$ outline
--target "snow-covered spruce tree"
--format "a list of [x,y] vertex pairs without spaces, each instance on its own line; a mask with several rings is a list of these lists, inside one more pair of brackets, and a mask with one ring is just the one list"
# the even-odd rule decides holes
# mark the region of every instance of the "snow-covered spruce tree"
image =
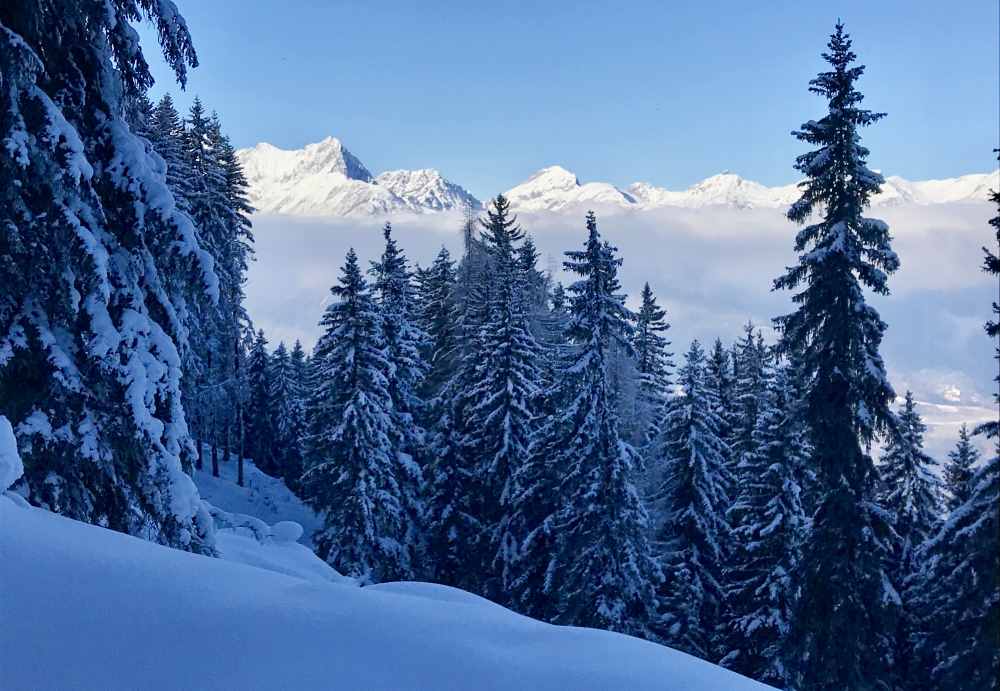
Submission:
[[912,635],[915,659],[931,672],[928,688],[938,691],[960,688],[972,691],[987,691],[995,689],[1000,673],[1000,515],[1000,456],[995,455],[978,468],[971,482],[972,489],[969,499],[951,512],[936,535],[926,542],[917,555],[922,567],[911,603],[918,622]]
[[[931,667],[931,688],[935,691],[958,688],[980,691],[995,689],[1000,680],[1000,422],[990,421],[976,428],[996,444],[996,452],[971,476],[969,498],[952,510],[938,533],[925,544],[920,555],[924,568],[921,574],[918,605],[923,616],[916,637],[916,656]],[[990,198],[999,211],[989,222],[996,232],[997,252],[985,248],[984,271],[995,276],[1000,275],[1000,191],[992,191]],[[992,308],[997,321],[987,320],[986,329],[989,336],[1000,341],[1000,305],[994,301]],[[994,392],[995,403],[1000,407],[1000,392]],[[1000,361],[1000,345],[998,341],[996,356]]]
[[572,361],[566,333],[569,327],[567,296],[561,284],[556,284],[550,299],[550,307],[540,320],[542,353],[539,367],[542,379],[536,403],[536,412],[539,425],[529,448],[528,460],[516,471],[513,482],[517,493],[513,502],[516,512],[512,520],[521,539],[514,576],[508,587],[511,606],[518,611],[538,619],[549,621],[557,617],[559,600],[547,591],[549,565],[556,546],[555,514],[558,508],[560,471],[556,464],[563,451],[561,447],[570,431],[562,414],[566,406],[573,398],[574,378],[565,376],[565,371]]
[[588,237],[583,250],[566,252],[565,268],[581,277],[571,288],[571,320],[568,335],[574,344],[571,364],[562,372],[569,395],[560,414],[562,442],[550,446],[560,452],[551,462],[561,475],[556,514],[551,521],[558,542],[548,568],[547,593],[557,600],[555,622],[600,628],[646,636],[655,613],[656,588],[662,576],[646,537],[647,519],[633,483],[637,454],[619,435],[619,423],[608,376],[608,355],[613,340],[627,348],[630,336],[630,315],[625,307],[616,273],[621,263],[614,248],[601,240],[593,212],[587,214]]
[[[733,441],[737,422],[736,389],[736,362],[731,352],[726,349],[721,340],[717,338],[705,361],[706,379],[706,387],[711,391],[714,411],[718,417],[718,437],[727,444],[723,452],[728,477],[735,478],[737,460],[730,447]],[[733,489],[727,486],[727,491]]]
[[758,417],[753,433],[753,448],[741,461],[742,481],[730,513],[740,516],[734,531],[733,548],[725,572],[727,605],[726,640],[727,649],[722,664],[750,677],[779,688],[788,688],[790,683],[783,653],[794,607],[796,587],[792,577],[797,565],[801,543],[807,523],[799,479],[807,462],[809,449],[800,417],[799,403],[786,366],[781,366],[772,377],[766,377],[766,387],[758,403]]
[[166,181],[177,202],[178,208],[184,211],[189,211],[190,187],[193,173],[184,154],[184,144],[185,134],[183,121],[175,106],[170,94],[164,94],[152,110],[146,135],[150,140],[156,152],[163,158],[166,165]]
[[[272,412],[273,436],[272,456],[276,475],[284,479],[288,486],[295,488],[302,473],[302,441],[305,430],[301,393],[297,377],[296,366],[284,342],[279,342],[270,360],[270,408]],[[301,345],[296,343],[300,359],[302,355]]]
[[907,391],[889,442],[879,463],[880,481],[880,501],[882,506],[893,513],[892,523],[896,534],[890,559],[890,576],[900,586],[912,571],[915,550],[936,531],[941,514],[941,486],[935,468],[939,464],[923,451],[923,439],[926,427],[916,410],[912,392]]
[[963,424],[959,432],[959,439],[955,448],[948,454],[949,460],[944,469],[944,485],[946,501],[946,507],[949,513],[968,501],[971,495],[972,487],[971,481],[980,458],[980,451],[973,445],[967,424]]
[[733,391],[731,453],[737,484],[741,481],[743,472],[741,468],[744,458],[755,451],[753,438],[759,415],[759,406],[763,399],[767,384],[766,370],[768,366],[769,353],[760,333],[750,321],[744,326],[744,335],[734,346],[733,352],[734,366],[734,376]]
[[477,469],[484,491],[480,520],[486,533],[482,539],[484,572],[488,572],[485,594],[505,603],[520,539],[511,520],[515,513],[513,476],[528,459],[528,449],[536,428],[534,405],[542,379],[538,366],[541,349],[531,331],[527,311],[524,272],[518,263],[517,249],[523,235],[507,200],[500,194],[491,204],[481,222],[483,244],[489,258],[492,273],[486,322],[481,325],[478,337],[479,357],[470,380],[467,395],[471,398],[466,453],[479,460]]
[[[423,358],[428,366],[428,371],[422,382],[420,393],[421,399],[432,408],[457,367],[458,354],[458,306],[456,296],[456,267],[448,250],[442,247],[431,266],[417,272],[416,314],[418,326],[426,336],[423,342]],[[429,429],[438,416],[427,412],[424,423]]]
[[656,485],[649,499],[657,508],[659,522],[654,531],[654,537],[665,579],[662,591],[660,617],[656,627],[657,635],[669,645],[704,659],[717,660],[721,657],[718,644],[725,596],[722,587],[723,550],[730,537],[724,514],[729,503],[727,492],[726,444],[719,435],[720,421],[713,387],[707,372],[704,352],[698,341],[693,341],[676,378],[684,394],[670,398],[659,424],[660,433],[651,443],[651,456]]
[[272,405],[272,392],[273,388],[271,358],[267,348],[267,341],[263,330],[258,330],[249,344],[246,360],[245,452],[263,472],[273,475],[278,475],[278,468],[274,456],[276,450],[274,422],[276,412]]
[[658,305],[652,290],[647,281],[641,291],[641,304],[636,316],[632,343],[635,354],[636,370],[639,380],[635,401],[635,409],[631,426],[635,431],[633,443],[641,445],[645,444],[651,431],[650,425],[655,415],[659,414],[670,392],[671,374],[674,364],[669,350],[671,343],[664,335],[670,327],[666,317],[666,311]]
[[918,614],[913,599],[920,599],[909,591],[913,585],[918,567],[916,551],[937,529],[941,515],[941,494],[940,481],[934,469],[938,464],[923,451],[923,437],[926,427],[917,413],[912,393],[907,391],[884,455],[879,463],[880,479],[879,501],[890,514],[894,533],[890,541],[890,553],[887,562],[887,572],[895,589],[902,597],[902,606],[896,634],[893,671],[897,688],[911,688],[925,678],[927,670],[913,657],[912,638]]
[[318,554],[341,572],[365,582],[409,579],[411,572],[408,518],[400,478],[411,475],[395,445],[400,436],[386,373],[389,367],[376,306],[353,249],[348,252],[339,283],[331,289],[334,298],[320,322],[324,330],[313,355],[315,385],[308,402],[307,469],[302,478],[303,496],[317,510],[325,513],[325,524],[315,537]]
[[899,264],[885,223],[862,215],[872,195],[878,192],[883,177],[866,167],[867,149],[861,145],[858,129],[881,119],[882,115],[861,108],[862,95],[854,85],[865,69],[854,64],[856,58],[842,24],[838,23],[823,57],[833,68],[810,81],[810,90],[829,100],[828,112],[822,119],[805,123],[793,135],[817,148],[796,158],[796,168],[805,175],[801,198],[790,207],[787,217],[796,222],[816,220],[797,233],[795,246],[800,262],[775,281],[775,289],[802,289],[793,296],[797,311],[776,320],[784,352],[800,351],[804,370],[810,385],[806,415],[813,437],[812,463],[817,479],[818,504],[795,579],[801,589],[789,641],[788,662],[793,686],[804,691],[824,689],[881,689],[889,682],[890,633],[893,629],[899,602],[882,565],[888,548],[886,515],[874,500],[877,476],[868,447],[878,433],[887,429],[893,418],[889,405],[894,396],[878,351],[886,325],[865,299],[864,287],[880,295],[888,294],[887,277]]
[[385,373],[391,399],[397,437],[393,442],[399,461],[396,479],[407,518],[405,524],[408,531],[406,539],[408,553],[415,555],[423,538],[422,525],[424,520],[422,463],[424,456],[425,432],[420,422],[423,412],[423,401],[418,393],[429,368],[421,352],[427,336],[417,325],[416,296],[407,258],[392,236],[391,224],[387,222],[383,229],[385,247],[380,259],[371,263],[370,272],[388,368]]
[[0,412],[13,422],[26,469],[22,489],[31,502],[62,514],[185,549],[211,552],[211,523],[186,472],[194,455],[181,400],[180,352],[186,338],[185,305],[218,295],[211,257],[200,247],[190,220],[179,212],[167,187],[162,159],[152,155],[122,120],[126,104],[134,101],[153,83],[131,23],[147,19],[155,25],[166,61],[183,85],[187,66],[197,62],[184,22],[171,3],[144,1],[93,3],[14,0],[0,7],[0,247]]
[[468,209],[463,229],[464,253],[457,269],[452,296],[456,309],[454,369],[437,398],[439,414],[430,433],[428,456],[432,459],[427,484],[426,548],[429,562],[433,567],[432,580],[474,592],[481,592],[485,573],[480,566],[485,549],[480,549],[480,541],[485,532],[479,520],[483,498],[482,481],[477,472],[477,460],[466,442],[469,438],[469,411],[473,403],[470,393],[473,376],[480,360],[480,328],[484,320],[487,289],[490,278],[488,258],[476,231],[476,216]]
[[222,132],[218,118],[207,114],[199,98],[195,98],[185,122],[182,145],[183,160],[191,175],[184,192],[188,201],[187,210],[195,224],[200,242],[214,259],[219,282],[219,298],[217,306],[203,307],[197,316],[199,336],[185,359],[185,372],[194,372],[196,378],[186,382],[186,405],[195,410],[199,428],[212,447],[213,472],[217,468],[219,448],[223,448],[226,456],[234,443],[238,445],[240,417],[245,418],[241,409],[245,374],[240,368],[245,354],[245,342],[252,342],[253,330],[244,306],[246,272],[253,253],[250,217],[252,209],[247,200],[247,183],[233,148]]

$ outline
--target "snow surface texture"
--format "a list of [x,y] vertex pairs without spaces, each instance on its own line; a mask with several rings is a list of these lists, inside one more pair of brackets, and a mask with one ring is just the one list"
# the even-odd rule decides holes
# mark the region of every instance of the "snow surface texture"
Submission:
[[438,171],[429,169],[388,171],[376,177],[335,138],[329,137],[320,142],[311,144],[299,150],[283,150],[266,143],[237,152],[249,183],[249,199],[259,212],[307,216],[360,216],[402,212],[419,213],[463,208],[466,203],[479,207],[479,202],[461,187],[444,179]]
[[[478,208],[480,203],[461,187],[443,178],[435,169],[389,171],[375,177],[334,137],[298,150],[283,150],[266,143],[238,151],[250,185],[250,199],[260,213],[323,217],[362,216],[404,212],[417,213],[462,209],[467,202]],[[544,211],[616,210],[637,211],[669,207],[698,209],[712,206],[739,209],[768,208],[785,209],[801,195],[796,183],[770,188],[725,171],[682,191],[673,191],[641,181],[622,189],[605,182],[580,182],[575,174],[559,166],[549,166],[504,193],[517,211],[539,212]],[[986,200],[988,189],[997,187],[1000,171],[948,179],[913,182],[894,176],[887,177],[881,194],[872,201],[875,206],[923,205]]]
[[[436,689],[630,690],[745,691],[768,688],[733,673],[669,648],[613,633],[546,625],[453,589],[425,584],[400,583],[364,588],[313,580],[174,550],[32,508],[23,508],[0,496],[0,593],[0,686],[7,691],[62,689]],[[192,645],[211,654],[191,654]]]
[[[288,489],[283,481],[263,473],[249,459],[244,463],[245,481],[243,488],[237,484],[237,465],[235,460],[220,463],[220,478],[212,477],[210,457],[206,453],[204,470],[195,470],[194,479],[201,497],[217,509],[230,514],[256,517],[264,525],[293,522],[302,528],[301,537],[286,541],[299,541],[308,547],[312,547],[312,535],[323,523],[322,519]],[[287,539],[287,527],[278,530]]]
[[18,452],[15,438],[11,424],[5,416],[0,416],[0,494],[6,491],[23,473],[23,465]]

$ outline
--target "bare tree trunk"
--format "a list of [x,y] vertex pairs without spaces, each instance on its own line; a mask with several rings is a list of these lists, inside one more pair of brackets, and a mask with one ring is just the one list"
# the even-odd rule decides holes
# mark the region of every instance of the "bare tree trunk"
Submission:
[[238,437],[239,441],[238,470],[238,486],[244,486],[244,476],[245,434],[243,404],[241,400],[238,410]]

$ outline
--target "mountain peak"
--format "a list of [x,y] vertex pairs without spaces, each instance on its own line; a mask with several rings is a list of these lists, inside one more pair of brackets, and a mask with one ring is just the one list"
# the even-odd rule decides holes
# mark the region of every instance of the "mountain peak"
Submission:
[[285,150],[264,142],[237,152],[248,180],[250,201],[260,212],[296,215],[337,216],[384,214],[400,211],[419,213],[459,208],[468,204],[479,207],[478,201],[462,188],[444,179],[438,171],[428,168],[411,171],[400,170],[384,173],[376,178],[355,155],[350,152],[338,138],[330,136],[296,150]]

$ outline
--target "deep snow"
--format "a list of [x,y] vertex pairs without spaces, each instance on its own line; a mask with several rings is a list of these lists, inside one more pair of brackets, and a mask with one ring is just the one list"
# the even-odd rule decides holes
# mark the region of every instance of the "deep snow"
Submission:
[[523,617],[461,591],[427,584],[390,584],[367,588],[290,576],[242,564],[181,552],[18,504],[0,496],[0,686],[7,691],[59,689],[563,689],[746,690],[767,688],[693,657],[648,642],[608,632],[551,626]]
[[[513,613],[489,601],[456,589],[425,583],[387,583],[362,589],[330,568],[301,543],[303,523],[315,525],[318,518],[280,482],[246,462],[246,487],[235,484],[235,464],[222,464],[219,479],[201,471],[195,478],[215,517],[218,558],[189,554],[30,507],[17,494],[0,494],[0,687],[7,691],[61,689],[581,689],[727,689],[747,691],[766,687],[683,653],[637,639],[601,631],[547,625]],[[21,470],[16,448],[0,441],[12,474]]]

